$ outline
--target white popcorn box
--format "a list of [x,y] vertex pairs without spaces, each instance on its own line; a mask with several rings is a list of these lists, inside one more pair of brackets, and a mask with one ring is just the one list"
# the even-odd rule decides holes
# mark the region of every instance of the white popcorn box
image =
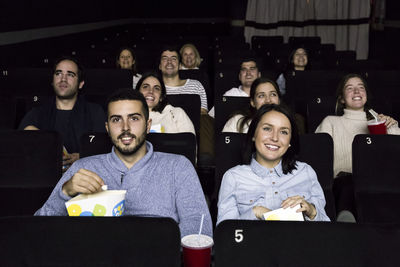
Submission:
[[297,213],[296,210],[300,208],[300,204],[299,204],[292,208],[290,208],[290,207],[286,209],[281,208],[267,212],[263,214],[264,220],[273,221],[304,221],[304,217],[302,213],[301,212]]
[[65,203],[69,216],[122,216],[124,212],[125,206],[125,200],[126,190],[107,190],[92,194],[81,194],[71,199]]

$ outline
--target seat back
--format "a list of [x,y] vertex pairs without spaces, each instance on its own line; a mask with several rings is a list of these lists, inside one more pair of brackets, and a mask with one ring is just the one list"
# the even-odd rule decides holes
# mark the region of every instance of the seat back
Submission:
[[291,106],[298,113],[306,117],[307,105],[307,100],[310,99],[325,96],[335,97],[336,93],[336,88],[344,74],[343,72],[337,71],[316,71],[293,71],[289,73],[286,77],[286,86],[287,92],[284,97],[285,102]]
[[[222,97],[224,93],[234,87],[238,87],[240,83],[238,76],[239,72],[238,67],[235,66],[234,68],[225,68],[220,70],[216,70],[214,77],[214,100],[217,101]],[[239,65],[237,66],[240,66],[240,62]]]
[[308,133],[314,133],[317,128],[324,118],[329,115],[335,115],[336,98],[332,96],[317,96],[308,98],[307,103],[307,129]]
[[215,170],[215,176],[216,186],[215,193],[218,194],[219,189],[224,173],[229,169],[233,167],[242,163],[242,154],[246,138],[246,134],[238,133],[233,133],[225,132],[217,135],[215,146],[215,155],[216,153],[215,162],[216,163]]
[[332,221],[335,221],[336,217],[334,196],[333,195],[333,141],[330,135],[326,133],[320,133],[316,134],[308,134],[300,135],[300,143],[299,160],[305,162],[311,166],[315,171],[317,175],[320,184],[324,192],[326,203],[325,207],[325,211]]
[[200,109],[201,105],[200,96],[196,94],[178,94],[176,95],[167,95],[168,101],[171,105],[175,107],[179,107],[183,109],[191,120],[194,126],[196,134],[196,136],[199,136],[200,122]]
[[[195,167],[196,157],[196,148],[197,144],[195,135],[191,133],[148,133],[146,139],[152,143],[154,151],[178,154],[186,156],[193,164]],[[91,132],[83,135],[80,140],[81,148],[80,154],[81,158],[90,156],[100,154],[110,153],[113,145],[109,136],[107,133],[99,132]]]
[[187,157],[191,161],[194,166],[196,166],[196,155],[197,147],[196,136],[192,133],[149,133],[147,136],[147,140],[152,143],[155,151],[170,153],[182,155]]
[[398,262],[397,250],[400,244],[400,227],[396,225],[385,226],[381,225],[371,225],[340,223],[315,222],[311,223],[299,222],[272,222],[245,220],[228,220],[220,223],[216,228],[214,236],[215,267],[254,266],[396,266]]
[[180,255],[180,232],[177,223],[169,218],[145,218],[128,216],[118,218],[80,217],[76,218],[68,217],[55,217],[40,216],[36,217],[16,217],[0,218],[0,241],[2,261],[2,265],[7,266],[177,266],[181,266]]
[[[191,69],[189,70],[179,70],[179,77],[182,79],[192,79],[197,80],[202,84],[206,91],[208,107],[210,108],[213,106],[214,100],[214,92],[211,87],[209,78],[207,72],[197,69]],[[204,63],[205,62],[201,63],[204,64]]]
[[31,215],[43,205],[61,176],[62,170],[62,141],[61,137],[58,133],[50,131],[21,131],[12,130],[8,131],[0,131],[0,211],[1,216],[21,215]]
[[52,79],[52,70],[49,68],[12,68],[4,70],[0,73],[1,77],[0,81],[1,95],[18,95],[31,94],[34,92],[39,95],[52,95],[54,91],[51,85]]
[[56,131],[20,131],[15,130],[11,131],[0,131],[0,186],[5,186],[16,187],[21,186],[28,187],[55,186],[61,176],[62,168],[62,142],[61,137]]
[[353,177],[358,221],[368,223],[389,223],[400,222],[400,215],[398,212],[398,203],[400,203],[400,167],[399,163],[400,147],[400,136],[396,135],[368,135],[364,134],[355,136],[352,146]]
[[0,110],[1,114],[3,114],[2,118],[0,120],[0,129],[3,130],[7,129],[11,130],[12,129],[16,129],[17,125],[17,102],[15,98],[16,97],[8,96],[0,96]]
[[90,156],[94,155],[103,154],[111,152],[111,150],[113,145],[109,136],[108,133],[100,132],[91,132],[85,134],[81,136],[80,141],[80,156],[81,158]]
[[233,113],[240,110],[245,109],[249,106],[250,101],[249,97],[237,97],[223,96],[217,99],[216,98],[215,109],[215,133],[217,134],[221,132],[222,131],[225,124],[230,117]]
[[133,75],[131,71],[122,69],[87,69],[85,72],[85,83],[81,93],[86,94],[103,94],[108,95],[117,90],[121,88],[132,88],[133,82]]

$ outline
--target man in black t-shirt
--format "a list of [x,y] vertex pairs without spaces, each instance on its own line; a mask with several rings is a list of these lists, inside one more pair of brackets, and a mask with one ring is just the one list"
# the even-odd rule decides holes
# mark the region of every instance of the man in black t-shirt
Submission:
[[30,130],[54,130],[62,134],[64,146],[68,152],[63,158],[63,166],[67,166],[71,164],[79,158],[79,142],[81,135],[87,132],[105,132],[105,123],[106,117],[104,111],[100,105],[86,102],[84,98],[78,95],[78,90],[84,86],[83,71],[77,60],[69,57],[64,57],[56,61],[53,71],[53,78],[52,85],[56,96],[49,102],[33,109],[27,113],[19,125],[19,129]]

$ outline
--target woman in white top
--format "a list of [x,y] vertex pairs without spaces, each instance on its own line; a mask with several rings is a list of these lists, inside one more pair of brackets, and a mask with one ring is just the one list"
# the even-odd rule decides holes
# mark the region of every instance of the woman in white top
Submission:
[[[322,132],[330,134],[333,140],[334,148],[334,185],[333,190],[335,195],[336,209],[340,217],[340,212],[345,210],[355,213],[353,186],[351,174],[352,172],[352,144],[354,137],[358,134],[368,134],[367,121],[373,117],[366,112],[369,108],[368,87],[364,79],[359,74],[348,74],[342,78],[337,89],[336,116],[327,116],[321,123],[316,130],[317,133]],[[385,123],[387,128],[388,134],[400,134],[400,130],[398,126],[398,122],[392,118],[383,114],[379,114],[379,118],[386,121]]]
[[178,107],[174,107],[168,103],[165,85],[160,75],[156,73],[145,73],[138,82],[136,87],[144,96],[148,105],[150,113],[150,119],[152,120],[152,124],[150,132],[169,133],[191,132],[191,133],[195,134],[194,125],[183,109]]
[[119,50],[119,51],[116,58],[116,64],[117,68],[131,70],[133,73],[133,88],[135,88],[137,83],[141,77],[141,76],[137,71],[137,64],[135,55],[132,49],[128,47],[124,47]]

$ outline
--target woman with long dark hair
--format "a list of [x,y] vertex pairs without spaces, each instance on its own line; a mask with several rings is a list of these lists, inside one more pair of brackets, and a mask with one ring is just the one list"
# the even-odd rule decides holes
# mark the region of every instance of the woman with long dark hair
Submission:
[[148,105],[150,114],[150,119],[152,119],[152,123],[151,132],[171,133],[188,132],[195,134],[194,125],[183,109],[179,107],[174,107],[168,103],[166,89],[163,80],[159,74],[154,72],[145,73],[138,82],[136,87],[144,96]]
[[[275,104],[279,105],[281,102],[281,95],[278,87],[276,83],[268,78],[260,77],[255,80],[252,84],[250,90],[250,99],[248,107],[233,114],[226,123],[222,131],[223,132],[230,132],[247,133],[248,129],[253,117],[258,109],[265,104]],[[299,114],[295,114],[295,118],[298,129],[300,134],[305,133],[305,122],[303,117]]]
[[244,165],[240,165],[230,169],[224,174],[219,194],[217,223],[229,219],[248,219],[252,220],[263,219],[263,214],[274,209],[294,207],[300,205],[296,212],[302,212],[307,220],[330,221],[324,210],[325,202],[324,194],[317,178],[315,171],[307,164],[296,160],[299,148],[299,137],[293,114],[284,105],[267,104],[260,107],[253,118],[247,134],[246,149],[244,156]]
[[117,68],[131,70],[133,75],[133,88],[135,88],[138,81],[141,77],[141,74],[138,74],[136,57],[132,49],[128,47],[123,47],[119,49],[119,50],[116,57],[116,64]]

